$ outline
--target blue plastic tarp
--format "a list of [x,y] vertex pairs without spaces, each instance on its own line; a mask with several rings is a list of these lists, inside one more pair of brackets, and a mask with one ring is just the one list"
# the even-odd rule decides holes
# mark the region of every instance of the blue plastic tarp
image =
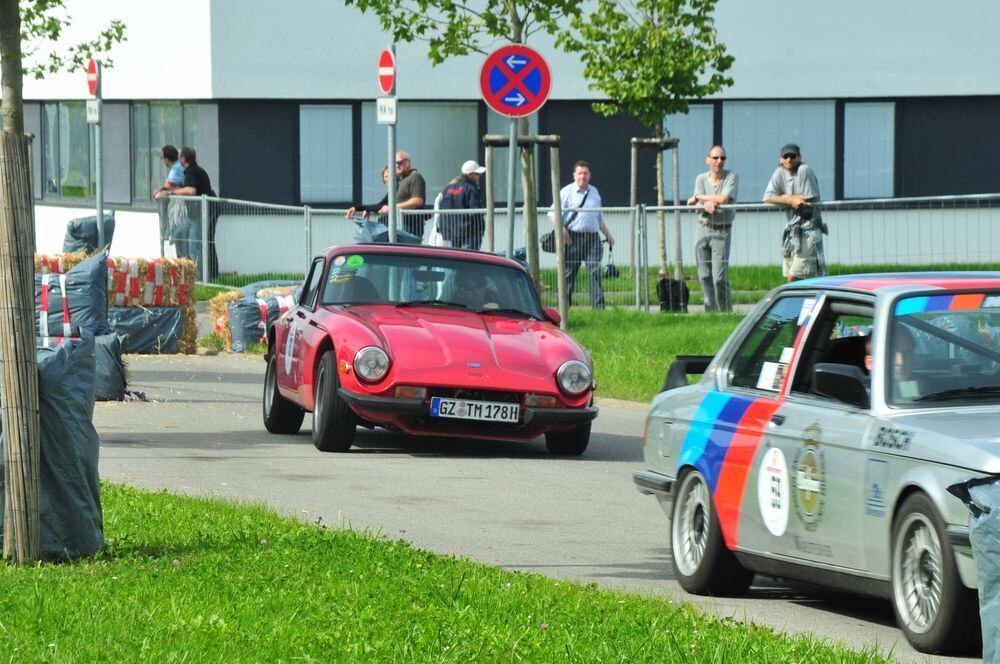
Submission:
[[183,327],[182,309],[177,307],[112,307],[108,309],[109,324],[114,333],[125,336],[123,347],[123,353],[154,354],[172,354],[178,352],[178,344]]

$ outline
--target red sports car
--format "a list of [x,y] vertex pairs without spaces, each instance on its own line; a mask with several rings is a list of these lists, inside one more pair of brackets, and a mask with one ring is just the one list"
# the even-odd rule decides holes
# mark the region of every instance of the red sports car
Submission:
[[298,305],[281,316],[268,330],[267,368],[263,398],[263,420],[268,432],[290,434],[299,431],[306,411],[313,411],[313,442],[320,451],[345,452],[352,446],[357,426],[379,426],[417,435],[529,441],[543,434],[550,453],[579,456],[588,446],[592,420],[597,416],[591,354],[558,327],[559,313],[541,305],[529,275],[517,262],[490,254],[443,248],[382,243],[333,247],[311,262]]

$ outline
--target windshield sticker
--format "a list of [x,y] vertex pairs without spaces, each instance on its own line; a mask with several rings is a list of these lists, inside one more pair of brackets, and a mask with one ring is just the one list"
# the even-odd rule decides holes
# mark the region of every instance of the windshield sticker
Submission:
[[872,442],[873,447],[878,447],[895,450],[909,450],[913,436],[913,432],[891,427],[881,426],[876,432]]
[[789,481],[788,470],[784,455],[781,450],[775,447],[771,447],[764,453],[758,473],[758,484],[757,488],[759,508],[763,522],[771,534],[780,537],[785,533],[787,527],[789,510]]
[[817,300],[811,298],[803,301],[801,309],[798,318],[797,325],[802,326],[812,312]]
[[774,391],[779,391],[788,368],[788,364],[773,362],[764,362],[760,372],[756,386],[759,389]]
[[865,473],[865,515],[880,517],[885,517],[886,500],[885,493],[888,480],[888,462],[880,459],[867,458]]
[[794,347],[784,347],[781,353],[779,360],[780,364],[790,364],[793,356],[794,351]]
[[[964,294],[925,296],[904,299],[898,302],[895,309],[895,315],[899,316],[917,313],[921,313],[978,309],[984,306],[984,302],[988,297],[982,293],[968,293]],[[987,299],[994,300],[997,296],[993,296]]]
[[797,514],[805,529],[811,532],[816,530],[822,518],[825,502],[825,474],[823,452],[819,449],[821,432],[820,426],[814,424],[807,428],[803,435],[805,445],[798,452],[795,462],[795,485]]
[[336,256],[333,260],[333,265],[338,267],[343,265],[346,261],[346,257],[342,255],[338,255],[340,256]]
[[353,268],[357,268],[364,264],[364,260],[362,256],[355,254],[348,257],[346,263],[348,267]]
[[996,308],[1000,307],[1000,295],[992,295],[984,298],[982,308]]

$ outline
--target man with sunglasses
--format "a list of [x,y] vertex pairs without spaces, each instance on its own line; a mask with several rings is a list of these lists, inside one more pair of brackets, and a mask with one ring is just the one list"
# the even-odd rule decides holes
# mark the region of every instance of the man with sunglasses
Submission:
[[[407,210],[421,209],[424,205],[426,192],[426,186],[424,178],[417,170],[413,168],[410,156],[405,151],[397,151],[396,156],[395,168],[397,176],[397,208]],[[423,226],[426,219],[424,215],[406,215],[402,217],[404,230],[418,237],[422,237],[424,231]],[[379,215],[387,214],[389,210],[388,203],[379,209]]]
[[687,201],[688,205],[700,204],[701,211],[696,232],[695,254],[699,278],[703,292],[705,311],[732,311],[731,292],[728,280],[728,268],[731,240],[731,227],[736,213],[731,209],[716,209],[720,206],[735,202],[738,189],[738,178],[735,173],[724,168],[727,157],[722,145],[714,145],[708,152],[706,160],[709,170],[697,176],[693,196]]
[[783,273],[789,281],[825,275],[826,271],[822,236],[828,232],[819,212],[820,193],[817,177],[810,167],[802,163],[799,146],[787,143],[780,150],[780,164],[772,176],[764,195],[764,202],[785,206],[787,223],[783,233],[782,250]]

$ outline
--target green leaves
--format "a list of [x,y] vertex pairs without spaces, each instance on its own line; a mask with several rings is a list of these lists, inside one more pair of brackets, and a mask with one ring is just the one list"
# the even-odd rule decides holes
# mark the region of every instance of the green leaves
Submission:
[[22,0],[20,4],[21,24],[22,67],[24,73],[39,79],[62,70],[83,69],[87,60],[93,57],[101,57],[104,66],[111,68],[114,62],[107,55],[113,46],[125,40],[125,27],[123,21],[113,20],[91,40],[67,45],[59,43],[57,51],[54,45],[60,39],[64,27],[70,24],[73,18],[66,13],[63,0]]
[[543,31],[553,35],[565,27],[567,20],[580,15],[579,3],[568,0],[486,0],[482,2],[464,2],[453,0],[409,0],[401,2],[392,2],[388,0],[345,0],[346,4],[355,6],[363,12],[376,14],[384,31],[391,33],[395,42],[410,42],[418,40],[427,42],[430,60],[436,65],[453,56],[460,56],[475,52],[486,54],[500,40],[524,43],[530,35]]
[[635,0],[625,3],[614,0],[598,0],[597,9],[588,16],[575,16],[572,21],[573,31],[560,34],[557,43],[568,51],[580,53],[585,66],[584,75],[591,81],[589,87],[606,95],[609,101],[594,103],[594,110],[607,116],[627,111],[653,130],[657,129],[666,115],[688,112],[688,100],[711,95],[732,84],[732,79],[724,75],[732,66],[733,57],[727,54],[725,45],[717,41],[713,16],[716,0]]

